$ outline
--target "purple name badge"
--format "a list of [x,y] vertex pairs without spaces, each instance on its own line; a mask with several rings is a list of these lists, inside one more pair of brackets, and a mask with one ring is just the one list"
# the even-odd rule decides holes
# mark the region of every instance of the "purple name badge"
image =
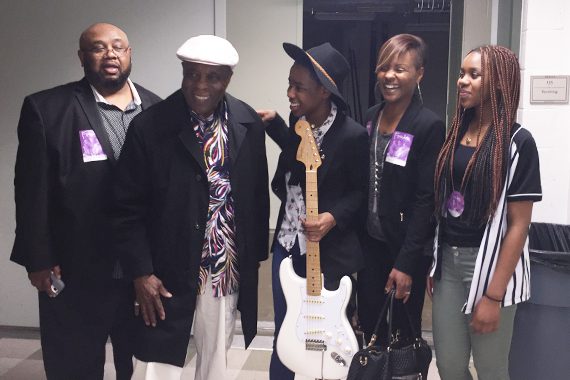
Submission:
[[372,136],[372,121],[368,121],[366,125],[366,129],[368,133],[369,136]]
[[88,162],[106,160],[107,156],[103,151],[102,147],[93,130],[80,130],[79,133],[83,158],[83,162]]
[[449,195],[446,206],[448,211],[450,215],[456,218],[462,215],[464,208],[464,198],[462,194],[458,191],[455,190]]
[[385,161],[390,163],[404,167],[406,166],[407,161],[414,137],[413,135],[404,132],[396,131],[393,135],[391,139],[390,144],[388,148]]

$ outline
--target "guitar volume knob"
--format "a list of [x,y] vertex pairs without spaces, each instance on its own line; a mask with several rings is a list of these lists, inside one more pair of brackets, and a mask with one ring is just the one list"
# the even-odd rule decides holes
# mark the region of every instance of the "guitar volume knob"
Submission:
[[346,367],[347,365],[346,361],[337,353],[332,351],[331,356],[336,363],[343,367]]

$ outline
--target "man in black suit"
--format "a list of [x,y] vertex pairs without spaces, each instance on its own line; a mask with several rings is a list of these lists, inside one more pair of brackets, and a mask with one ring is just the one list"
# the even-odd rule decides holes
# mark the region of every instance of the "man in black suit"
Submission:
[[[132,285],[123,279],[120,267],[111,250],[111,227],[108,215],[112,202],[111,179],[130,122],[134,116],[160,99],[154,94],[130,81],[131,49],[126,34],[113,24],[99,23],[91,26],[81,34],[78,55],[86,76],[81,80],[36,93],[25,98],[18,127],[19,144],[15,172],[16,234],[11,260],[26,267],[31,284],[39,290],[40,328],[44,366],[48,379],[103,379],[106,341],[110,335],[112,340],[117,379],[130,379],[132,372],[131,322],[134,314]],[[57,280],[62,280],[66,287],[62,290]]]
[[257,294],[259,261],[266,259],[268,254],[268,232],[269,198],[264,126],[254,110],[246,104],[225,92],[239,58],[232,45],[224,38],[208,35],[190,38],[176,53],[182,61],[183,76],[181,89],[135,119],[129,131],[118,167],[115,188],[118,215],[115,219],[116,245],[126,273],[134,281],[137,300],[140,304],[141,318],[137,319],[134,379],[180,379],[187,354],[191,330],[193,326],[197,355],[195,380],[226,379],[226,354],[232,340],[238,308],[241,313],[242,328],[247,347],[257,332]]

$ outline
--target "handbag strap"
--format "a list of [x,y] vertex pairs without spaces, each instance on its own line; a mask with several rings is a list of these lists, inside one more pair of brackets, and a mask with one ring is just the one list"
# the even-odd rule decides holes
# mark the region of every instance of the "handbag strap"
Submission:
[[378,332],[380,325],[382,321],[386,316],[386,312],[389,311],[389,317],[388,321],[389,325],[389,334],[391,334],[392,326],[392,316],[393,302],[395,291],[393,288],[388,294],[383,305],[378,318],[372,335],[369,343],[367,347],[373,346],[376,341],[378,336]]
[[409,327],[413,335],[414,339],[420,339],[421,337],[421,332],[418,333],[415,328],[408,310],[407,304],[402,302],[403,306],[405,314],[406,314],[409,325]]
[[[368,346],[368,347],[372,346],[376,342],[378,335],[378,331],[382,320],[386,317],[386,313],[388,313],[388,347],[390,347],[392,343],[390,338],[393,333],[393,312],[395,293],[395,289],[391,289],[387,296],[383,306],[381,310]],[[406,304],[402,302],[404,309],[409,325],[411,331],[415,340],[420,339],[421,335],[417,332],[414,326]]]

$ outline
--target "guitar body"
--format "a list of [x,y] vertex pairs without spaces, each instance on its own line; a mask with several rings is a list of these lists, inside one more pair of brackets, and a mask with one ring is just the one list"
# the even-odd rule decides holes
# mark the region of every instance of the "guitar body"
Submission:
[[287,311],[277,339],[277,352],[282,363],[294,372],[308,377],[320,379],[340,379],[346,377],[353,356],[359,349],[357,341],[346,315],[346,308],[350,298],[352,285],[351,280],[346,276],[342,277],[338,290],[330,291],[322,288],[319,295],[309,295],[307,291],[307,284],[306,279],[298,276],[294,271],[291,258],[285,258],[280,265],[280,279],[287,305]]

